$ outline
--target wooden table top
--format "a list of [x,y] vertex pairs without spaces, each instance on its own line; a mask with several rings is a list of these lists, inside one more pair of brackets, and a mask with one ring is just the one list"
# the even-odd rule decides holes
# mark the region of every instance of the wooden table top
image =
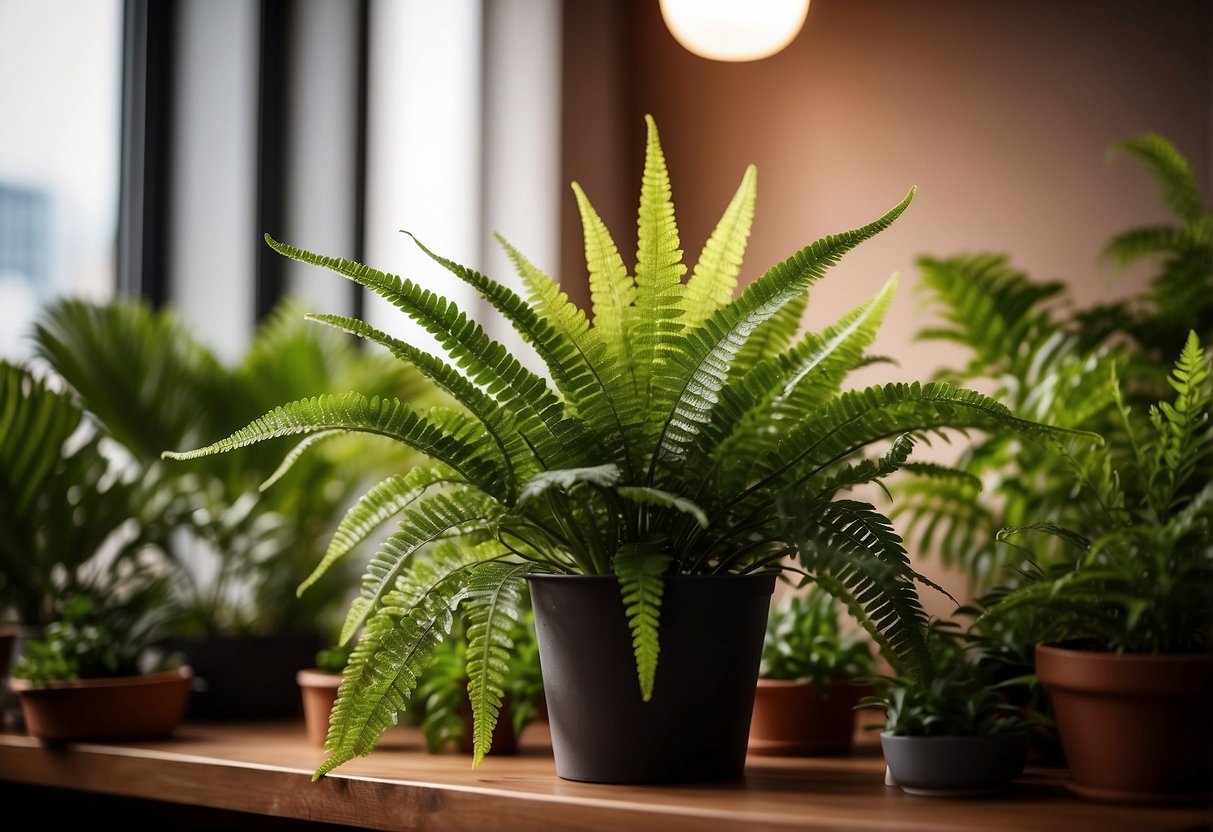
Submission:
[[272,723],[186,723],[170,740],[117,744],[76,744],[52,749],[25,735],[0,733],[0,780],[383,830],[662,830],[899,830],[903,832],[951,830],[1097,830],[1101,832],[1174,832],[1213,829],[1213,810],[1206,806],[1144,806],[1101,803],[1078,797],[1064,787],[1064,770],[1031,768],[1003,794],[978,798],[915,797],[883,784],[884,764],[874,737],[867,738],[847,757],[800,758],[749,756],[744,777],[736,782],[683,786],[616,786],[565,781],[556,776],[545,725],[533,724],[523,735],[520,752],[513,756],[489,756],[476,770],[462,753],[427,754],[420,733],[411,727],[394,728],[371,755],[351,761],[318,782],[310,779],[325,754],[306,740],[302,720]]

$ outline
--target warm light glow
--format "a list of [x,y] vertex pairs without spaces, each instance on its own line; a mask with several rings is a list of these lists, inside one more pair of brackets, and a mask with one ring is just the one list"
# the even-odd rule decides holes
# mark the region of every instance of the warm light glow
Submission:
[[660,8],[666,24],[677,41],[690,52],[705,58],[726,61],[745,61],[762,59],[780,51],[793,41],[804,24],[810,0],[660,0]]

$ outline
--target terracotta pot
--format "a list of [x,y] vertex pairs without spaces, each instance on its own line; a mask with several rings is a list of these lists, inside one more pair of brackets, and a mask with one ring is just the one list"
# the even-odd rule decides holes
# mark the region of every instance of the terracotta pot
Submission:
[[810,681],[758,678],[749,736],[748,750],[750,754],[796,756],[848,754],[853,750],[856,718],[855,707],[867,690],[864,686],[838,681],[824,690]]
[[343,676],[339,674],[329,673],[316,668],[308,668],[297,671],[296,680],[300,690],[306,733],[311,743],[319,747],[324,747],[329,728],[329,721]]
[[899,786],[905,793],[922,796],[963,797],[991,794],[1006,789],[1010,782],[1023,773],[1026,762],[1029,739],[1027,732],[982,736],[896,736],[884,731],[881,735],[881,746],[888,768],[886,784]]
[[14,678],[9,682],[20,701],[27,731],[30,735],[49,742],[86,741],[118,741],[163,738],[171,735],[183,719],[193,674],[188,665],[174,670],[137,676],[52,682],[42,687],[34,687],[26,680]]
[[618,580],[612,576],[569,576],[529,575],[529,581],[557,776],[571,780],[611,783],[697,782],[738,778],[743,774],[759,664],[775,575],[666,577],[659,626],[660,652],[652,698],[642,701],[631,637]]
[[1036,647],[1036,672],[1050,696],[1070,773],[1068,786],[1077,793],[1090,798],[1120,801],[1206,800],[1213,790],[1213,654],[1120,654],[1084,648],[1074,642]]

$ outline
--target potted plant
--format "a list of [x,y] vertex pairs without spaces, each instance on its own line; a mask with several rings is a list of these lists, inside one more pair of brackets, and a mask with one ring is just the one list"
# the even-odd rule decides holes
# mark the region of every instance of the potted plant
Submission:
[[875,674],[875,661],[869,636],[860,628],[845,629],[836,600],[827,592],[814,585],[805,593],[789,593],[783,602],[770,611],[763,647],[748,743],[749,753],[772,755],[820,755],[849,753],[853,748],[857,704],[870,690],[864,682]]
[[[474,754],[474,722],[468,694],[467,656],[469,643],[467,633],[457,630],[436,649],[434,659],[418,681],[416,694],[406,714],[410,721],[422,727],[429,753],[438,753],[451,746],[466,754]],[[539,717],[544,706],[542,677],[532,615],[528,612],[510,634],[513,647],[507,661],[509,665],[498,718],[491,741],[489,753],[507,755],[517,753],[519,739],[527,725]]]
[[993,619],[1031,606],[1050,623],[1035,651],[1036,672],[1049,694],[1070,771],[1069,787],[1087,797],[1126,801],[1207,799],[1213,789],[1213,717],[1207,707],[1213,696],[1213,396],[1209,360],[1195,332],[1191,331],[1169,379],[1175,395],[1156,404],[1143,416],[1117,395],[1116,406],[1126,442],[1111,441],[1084,459],[1069,458],[1071,472],[1095,506],[1083,523],[1069,527],[1041,524],[1003,531],[1003,541],[1035,531],[1061,538],[1078,551],[1072,561],[1041,570],[982,614]]
[[329,645],[316,652],[315,666],[299,669],[296,674],[296,680],[301,696],[306,735],[313,744],[322,748],[328,733],[330,717],[342,679],[342,673],[348,661],[351,650],[350,646]]
[[103,304],[61,299],[44,310],[33,332],[38,353],[77,403],[118,448],[132,474],[158,506],[154,534],[175,571],[174,602],[180,612],[166,629],[166,648],[184,654],[197,674],[188,709],[192,719],[282,718],[299,715],[300,704],[295,672],[310,665],[326,634],[337,628],[356,573],[337,574],[302,598],[294,590],[320,558],[336,523],[373,475],[409,460],[395,445],[365,437],[317,437],[318,447],[283,475],[294,488],[263,489],[291,448],[287,439],[246,455],[169,466],[158,457],[165,444],[191,443],[242,424],[284,396],[310,395],[355,384],[382,394],[415,394],[417,374],[386,357],[358,352],[345,335],[318,329],[303,321],[296,302],[288,298],[259,325],[246,351],[234,362],[224,362],[169,310],[154,310],[141,300],[117,299]]
[[13,671],[12,686],[21,704],[27,733],[47,742],[87,741],[121,741],[168,737],[183,720],[193,671],[173,656],[165,655],[155,647],[165,608],[166,584],[163,579],[133,573],[103,599],[82,594],[67,596],[59,606],[60,618],[46,626],[43,636],[29,641]]
[[983,665],[974,658],[970,639],[955,630],[952,622],[932,621],[927,637],[933,659],[928,673],[925,667],[910,675],[876,677],[877,693],[862,699],[862,705],[883,711],[886,721],[879,726],[882,751],[887,764],[886,783],[913,795],[955,797],[984,795],[1004,790],[1025,768],[1033,717],[1005,697],[1004,688],[1027,680],[1018,679],[994,682],[983,671]]
[[541,270],[503,240],[530,298],[418,245],[451,274],[472,286],[527,339],[550,370],[551,382],[528,368],[454,304],[404,278],[265,238],[281,255],[333,271],[378,293],[436,337],[445,359],[351,318],[319,313],[311,318],[368,339],[419,369],[461,405],[459,409],[414,410],[397,400],[353,393],[288,402],[210,446],[164,454],[179,461],[220,454],[281,437],[352,431],[384,435],[423,452],[434,461],[375,485],[343,521],[315,575],[339,561],[368,530],[401,513],[400,528],[371,559],[345,623],[343,639],[358,639],[343,681],[318,778],[357,755],[368,753],[414,694],[415,682],[459,616],[469,628],[468,670],[476,765],[488,750],[503,695],[510,638],[527,590],[533,605],[557,774],[568,779],[615,783],[736,778],[743,769],[765,623],[776,575],[786,569],[802,572],[832,592],[900,664],[922,658],[915,573],[889,520],[869,503],[841,495],[891,474],[907,459],[917,436],[957,429],[1042,431],[984,395],[943,384],[893,384],[843,392],[842,380],[863,358],[892,297],[895,281],[822,333],[797,334],[809,287],[846,252],[889,227],[911,202],[913,191],[881,218],[856,230],[822,238],[775,266],[733,298],[754,207],[756,172],[751,166],[686,282],[667,170],[655,124],[649,117],[634,276],[585,194],[573,185],[582,217],[594,315],[592,323]]

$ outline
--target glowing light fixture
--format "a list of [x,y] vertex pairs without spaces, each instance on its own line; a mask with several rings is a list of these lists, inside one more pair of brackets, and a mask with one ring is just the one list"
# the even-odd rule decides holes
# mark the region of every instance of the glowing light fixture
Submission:
[[660,0],[660,7],[664,21],[677,41],[690,52],[705,58],[733,62],[756,60],[774,55],[792,42],[804,24],[810,0]]

